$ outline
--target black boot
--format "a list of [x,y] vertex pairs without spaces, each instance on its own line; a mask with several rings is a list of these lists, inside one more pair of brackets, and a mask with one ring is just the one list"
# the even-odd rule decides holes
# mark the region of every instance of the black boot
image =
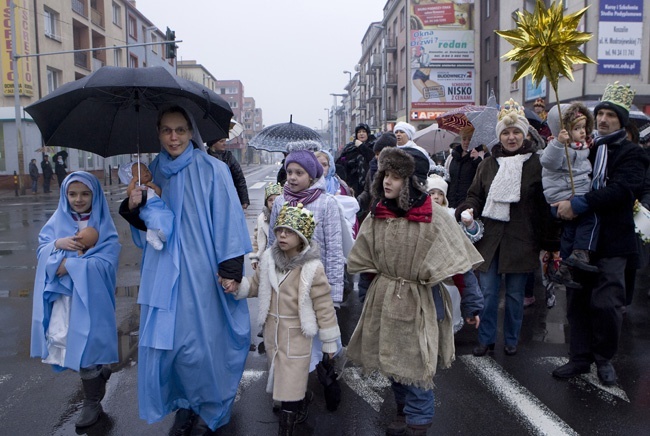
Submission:
[[196,415],[194,421],[190,434],[190,436],[203,436],[212,435],[213,433],[206,422],[198,415]]
[[85,397],[81,413],[75,424],[76,427],[85,427],[94,424],[99,418],[102,412],[101,400],[104,399],[106,383],[110,376],[112,371],[105,365],[98,376],[92,379],[82,379],[82,383]]
[[294,427],[296,422],[297,413],[289,411],[282,410],[280,416],[278,436],[293,436]]
[[388,425],[386,433],[387,435],[391,436],[395,435],[396,436],[405,434],[407,426],[406,423],[406,419],[404,411],[405,404],[399,404],[398,402],[396,416],[392,422]]
[[301,407],[297,414],[296,419],[296,423],[303,423],[307,419],[309,412],[309,406],[313,399],[314,395],[313,391],[307,391],[303,400],[302,401]]

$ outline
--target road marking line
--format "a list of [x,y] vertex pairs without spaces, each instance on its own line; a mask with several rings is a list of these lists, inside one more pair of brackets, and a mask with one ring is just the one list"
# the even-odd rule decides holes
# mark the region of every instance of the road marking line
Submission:
[[[630,403],[630,400],[625,391],[618,386],[606,386],[601,383],[598,377],[596,365],[591,365],[590,372],[571,379],[568,381],[575,383],[580,387],[580,381],[588,383],[612,396],[627,402]],[[549,364],[553,366],[553,368],[561,366],[568,362],[568,358],[552,357],[538,358],[539,363],[545,365]],[[601,395],[600,398],[605,399]]]
[[518,419],[528,429],[529,434],[544,435],[579,435],[570,426],[563,421],[529,391],[521,385],[491,358],[465,355],[458,357],[482,383],[504,404],[510,408],[513,414],[517,415]]
[[384,400],[377,392],[391,386],[391,382],[385,377],[377,373],[374,373],[363,377],[361,368],[351,367],[346,367],[342,374],[343,379],[350,388],[370,405],[375,411],[379,413]]
[[3,375],[0,375],[0,384],[1,384],[6,381],[11,379],[14,376],[11,374],[7,374]]
[[234,402],[238,402],[241,396],[241,391],[267,374],[267,371],[255,370],[245,370],[243,374],[237,390],[237,393]]
[[260,189],[264,187],[265,187],[266,183],[267,182],[257,182],[248,189],[252,190],[256,189]]

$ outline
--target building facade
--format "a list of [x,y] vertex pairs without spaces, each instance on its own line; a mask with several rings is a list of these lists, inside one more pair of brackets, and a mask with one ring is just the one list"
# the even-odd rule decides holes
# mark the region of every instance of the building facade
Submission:
[[[531,108],[535,99],[542,97],[549,106],[555,104],[556,96],[546,81],[535,85],[529,77],[512,82],[516,65],[501,58],[513,47],[493,32],[515,28],[515,12],[524,10],[533,12],[536,0],[499,0],[444,2],[428,0],[389,0],[384,4],[382,21],[370,23],[361,41],[361,51],[355,74],[345,89],[351,95],[350,110],[350,129],[360,122],[365,122],[375,131],[391,130],[396,121],[406,121],[421,129],[434,123],[437,116],[451,109],[469,104],[485,104],[491,91],[495,93],[498,103],[512,98]],[[583,46],[584,53],[599,64],[575,65],[573,69],[574,82],[562,76],[559,81],[559,99],[563,102],[575,100],[595,100],[601,96],[607,84],[616,81],[630,84],[637,92],[634,102],[641,111],[650,114],[650,22],[650,0],[604,0],[594,3],[583,0],[565,0],[563,4],[567,15],[589,6],[577,30],[593,33],[592,39]]]
[[[29,160],[36,157],[39,163],[43,156],[35,150],[41,147],[40,132],[23,108],[57,89],[61,85],[84,77],[105,65],[138,67],[161,66],[175,73],[176,68],[175,59],[165,59],[164,34],[136,8],[135,1],[109,0],[14,0],[16,28],[21,30],[16,36],[19,102],[18,107],[22,122],[22,141],[18,141],[15,120],[15,107],[13,79],[14,68],[11,52],[4,51],[0,69],[3,80],[0,117],[0,175],[10,175],[15,171],[26,175]],[[109,161],[90,153],[69,149],[68,170],[103,170]],[[6,19],[2,36],[3,47],[11,47],[13,43],[10,21]],[[161,43],[145,46],[127,46],[154,42]],[[110,158],[111,164],[117,163],[117,158]]]

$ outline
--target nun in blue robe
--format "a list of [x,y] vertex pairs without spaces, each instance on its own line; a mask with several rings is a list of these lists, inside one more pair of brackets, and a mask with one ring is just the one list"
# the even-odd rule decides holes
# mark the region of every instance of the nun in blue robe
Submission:
[[[58,372],[68,368],[77,371],[118,362],[118,348],[115,312],[115,288],[120,246],[115,226],[110,214],[109,208],[98,179],[90,173],[80,171],[72,173],[65,178],[61,187],[58,207],[39,233],[38,262],[34,284],[30,356],[46,360],[49,355],[47,334],[50,323],[54,302],[65,296],[70,297],[70,304],[67,336],[63,361],[53,366]],[[98,231],[99,238],[95,246],[80,255],[75,251],[60,250],[55,248],[55,240],[75,235],[79,229],[79,215],[72,210],[67,199],[67,190],[72,182],[81,182],[92,191],[91,212],[86,217],[89,225]],[[63,259],[66,259],[65,267],[68,273],[58,278],[56,272]]]
[[[247,303],[225,293],[218,281],[219,266],[222,262],[241,257],[252,250],[244,215],[227,166],[222,162],[209,156],[192,142],[175,160],[163,149],[150,166],[154,182],[163,189],[161,198],[174,215],[173,229],[162,250],[156,251],[146,241],[141,222],[137,227],[128,216],[127,198],[119,211],[132,225],[132,234],[135,244],[144,250],[138,302],[141,306],[140,337],[138,359],[138,388],[140,417],[150,423],[158,421],[175,410],[189,409],[202,418],[213,431],[229,422],[231,410],[243,371],[250,344],[250,321]],[[141,208],[139,218],[143,219]]]

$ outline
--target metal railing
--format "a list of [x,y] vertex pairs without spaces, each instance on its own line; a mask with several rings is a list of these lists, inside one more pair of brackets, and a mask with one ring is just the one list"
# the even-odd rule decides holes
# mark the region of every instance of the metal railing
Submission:
[[102,28],[104,28],[104,16],[103,12],[93,8],[91,8],[91,22],[96,25]]
[[88,53],[86,52],[76,52],[78,53],[74,53],[74,65],[85,69],[89,69],[88,62]]
[[77,0],[71,0],[72,10],[77,13],[85,17],[87,17],[86,7],[86,3],[85,1]]

